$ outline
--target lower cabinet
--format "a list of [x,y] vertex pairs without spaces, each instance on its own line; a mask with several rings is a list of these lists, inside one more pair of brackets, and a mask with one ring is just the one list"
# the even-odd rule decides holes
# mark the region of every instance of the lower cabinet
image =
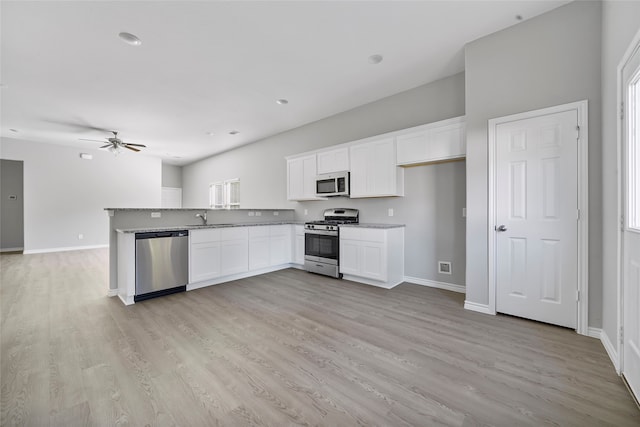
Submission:
[[221,233],[220,252],[221,272],[222,276],[247,272],[249,269],[249,262],[248,227],[230,227],[220,229]]
[[301,225],[294,225],[294,244],[293,250],[294,250],[292,262],[299,265],[304,265],[305,243],[304,227]]
[[292,263],[292,224],[283,225],[245,226],[190,230],[190,283],[196,283],[214,280],[228,276],[241,275],[255,271],[263,271],[267,268],[285,265]]
[[404,227],[386,229],[340,226],[340,270],[344,278],[386,288],[390,288],[404,281]]

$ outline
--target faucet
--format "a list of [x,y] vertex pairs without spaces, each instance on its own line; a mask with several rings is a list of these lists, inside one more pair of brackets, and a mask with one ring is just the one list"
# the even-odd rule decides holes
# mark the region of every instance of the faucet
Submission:
[[199,213],[194,216],[201,218],[203,222],[203,225],[207,225],[207,211],[205,211],[201,214],[202,213]]

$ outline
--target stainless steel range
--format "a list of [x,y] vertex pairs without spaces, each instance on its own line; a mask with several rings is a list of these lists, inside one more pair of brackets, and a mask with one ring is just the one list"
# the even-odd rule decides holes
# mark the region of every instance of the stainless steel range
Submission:
[[339,225],[349,223],[359,223],[359,211],[356,209],[335,208],[324,210],[324,220],[308,222],[304,224],[305,230],[305,270],[316,273],[338,278],[342,277],[339,271]]

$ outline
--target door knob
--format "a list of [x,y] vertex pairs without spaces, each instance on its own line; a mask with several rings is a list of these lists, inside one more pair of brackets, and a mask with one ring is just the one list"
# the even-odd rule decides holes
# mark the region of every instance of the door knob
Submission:
[[501,226],[496,226],[495,229],[496,231],[501,232],[507,231],[507,227],[504,225],[499,225]]

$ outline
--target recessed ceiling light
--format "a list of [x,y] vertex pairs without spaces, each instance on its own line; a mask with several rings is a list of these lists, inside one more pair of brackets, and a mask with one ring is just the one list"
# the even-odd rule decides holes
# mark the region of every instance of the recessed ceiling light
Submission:
[[235,130],[233,130],[228,133],[231,135],[235,135],[239,133],[239,131]]
[[523,20],[523,16],[518,14],[518,15],[515,16],[515,19],[519,21]]
[[280,105],[285,105],[289,103],[290,102],[286,99],[279,99],[275,102]]
[[9,130],[12,132],[18,133],[19,131],[16,129],[10,128]]
[[133,46],[139,46],[143,43],[142,42],[138,37],[130,33],[126,32],[122,32],[117,36],[126,43]]
[[383,56],[379,54],[375,54],[370,56],[369,55],[368,61],[369,63],[374,64],[378,64],[383,61]]

